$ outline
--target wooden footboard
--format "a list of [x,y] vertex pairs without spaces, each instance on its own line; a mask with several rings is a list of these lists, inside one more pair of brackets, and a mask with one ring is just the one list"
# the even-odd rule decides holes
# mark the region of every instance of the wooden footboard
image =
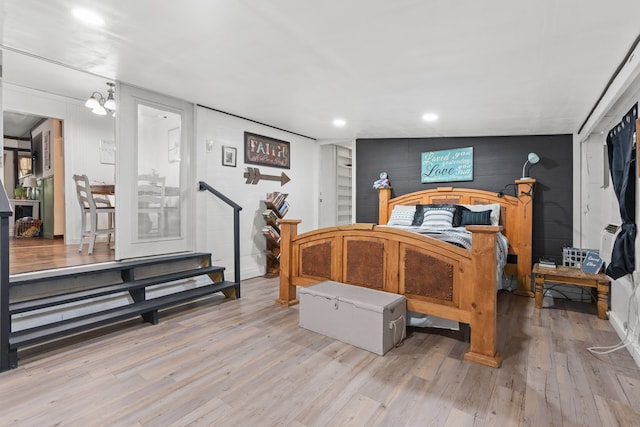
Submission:
[[281,229],[280,256],[280,295],[276,303],[287,306],[298,303],[295,286],[305,286],[327,280],[371,288],[404,295],[407,299],[408,310],[437,316],[469,324],[471,329],[471,343],[465,359],[494,367],[500,367],[501,357],[496,348],[496,233],[502,229],[497,226],[468,226],[473,235],[471,251],[422,235],[388,227],[369,224],[359,224],[325,228],[297,235],[298,220],[280,220]]

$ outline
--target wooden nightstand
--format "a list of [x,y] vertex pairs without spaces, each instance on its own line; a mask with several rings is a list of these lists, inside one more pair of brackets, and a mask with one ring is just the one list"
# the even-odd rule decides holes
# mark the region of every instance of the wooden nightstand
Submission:
[[543,300],[544,285],[546,281],[570,285],[588,287],[593,288],[597,290],[597,301],[598,317],[602,319],[607,319],[608,301],[608,297],[610,286],[610,279],[604,274],[600,273],[596,274],[584,272],[580,269],[561,266],[554,268],[550,268],[540,267],[539,264],[535,264],[532,273],[532,280],[535,284],[535,304],[536,308],[542,308]]

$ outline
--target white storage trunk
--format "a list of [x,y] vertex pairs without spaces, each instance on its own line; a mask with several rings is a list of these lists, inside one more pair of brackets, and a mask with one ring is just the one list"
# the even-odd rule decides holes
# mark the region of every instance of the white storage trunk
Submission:
[[376,290],[329,281],[325,281],[314,285],[298,289],[300,304],[300,315],[299,326],[314,331],[378,354],[383,355],[403,339],[405,335],[406,323],[406,300],[404,296],[398,295]]

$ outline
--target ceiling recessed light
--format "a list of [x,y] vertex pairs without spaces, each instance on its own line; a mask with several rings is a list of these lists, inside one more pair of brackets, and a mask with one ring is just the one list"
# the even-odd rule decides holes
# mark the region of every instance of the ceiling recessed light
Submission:
[[346,125],[346,121],[345,120],[340,118],[337,118],[333,120],[333,125],[337,127],[343,127]]
[[88,25],[95,26],[103,26],[105,22],[101,16],[94,12],[87,9],[77,8],[72,10],[73,16],[77,19]]
[[423,113],[422,119],[427,122],[433,122],[438,120],[438,115],[434,113],[425,113],[424,115]]

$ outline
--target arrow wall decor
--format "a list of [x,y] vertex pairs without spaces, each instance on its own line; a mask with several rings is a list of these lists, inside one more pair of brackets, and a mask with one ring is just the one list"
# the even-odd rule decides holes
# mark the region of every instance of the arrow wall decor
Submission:
[[246,179],[245,183],[255,185],[261,180],[276,181],[280,181],[281,185],[282,186],[291,180],[283,171],[280,175],[265,175],[260,173],[259,168],[247,167],[247,172],[243,173]]

